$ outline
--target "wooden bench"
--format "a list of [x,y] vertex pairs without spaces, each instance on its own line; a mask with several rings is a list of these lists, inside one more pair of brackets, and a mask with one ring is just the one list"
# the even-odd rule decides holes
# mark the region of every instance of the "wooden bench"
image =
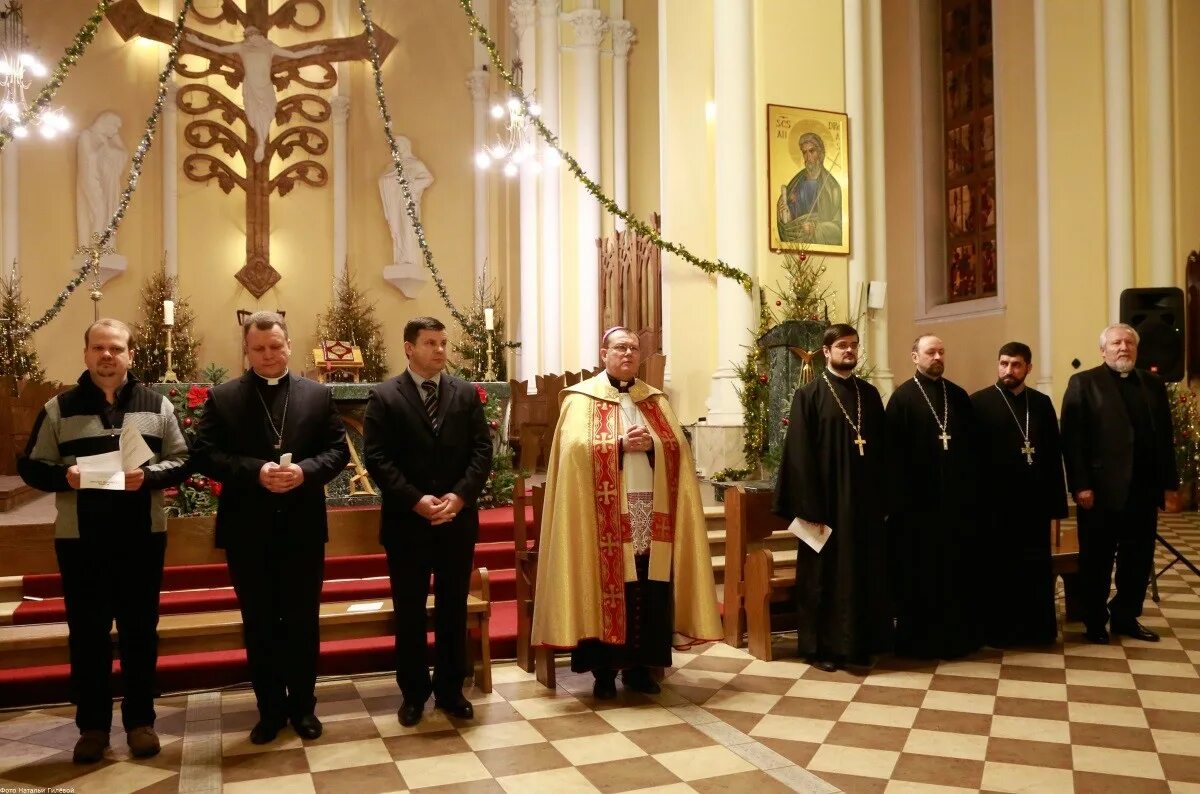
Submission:
[[770,603],[794,601],[795,569],[782,566],[777,570],[772,552],[763,543],[779,530],[786,530],[789,522],[772,513],[773,490],[746,490],[745,486],[737,485],[726,489],[724,497],[726,521],[723,621],[725,642],[737,648],[742,644],[743,629],[747,633],[750,652],[759,658],[770,659]]
[[[233,650],[244,647],[240,613],[236,610],[217,611],[160,616],[158,627],[160,656],[208,651]],[[68,630],[66,622],[0,627],[0,669],[61,664],[68,663]],[[320,638],[322,642],[394,635],[392,599],[321,603],[320,608]],[[491,656],[488,632],[491,606],[487,568],[478,568],[473,573],[467,604],[468,620],[468,662],[474,674],[474,683],[483,692],[492,692]],[[434,597],[429,595],[426,606],[429,628],[433,629]],[[112,634],[115,650],[116,636],[115,629]]]
[[[553,649],[543,646],[533,647],[531,642],[532,620],[535,598],[540,535],[545,492],[544,485],[533,486],[530,494],[526,494],[525,479],[518,477],[514,485],[513,497],[517,616],[516,654],[518,666],[527,672],[535,673],[538,681],[548,688],[554,689],[556,685],[555,657]],[[532,504],[533,516],[532,525],[526,525],[525,508]]]

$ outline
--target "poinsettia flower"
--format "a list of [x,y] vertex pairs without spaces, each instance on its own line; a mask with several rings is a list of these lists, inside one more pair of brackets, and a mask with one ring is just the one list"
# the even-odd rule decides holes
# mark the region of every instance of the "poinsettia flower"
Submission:
[[209,482],[210,486],[210,490],[213,495],[219,497],[221,493],[222,489],[221,483],[216,481],[210,480]]
[[488,393],[483,387],[476,385],[476,390],[479,396],[481,403],[487,404],[488,400]]
[[192,385],[189,389],[187,395],[187,407],[190,409],[195,409],[203,405],[208,398],[209,388],[197,385]]

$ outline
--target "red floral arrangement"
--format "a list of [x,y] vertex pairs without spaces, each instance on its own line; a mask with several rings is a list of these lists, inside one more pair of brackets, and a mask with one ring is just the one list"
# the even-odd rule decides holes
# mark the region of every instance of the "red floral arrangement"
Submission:
[[[199,474],[192,474],[179,487],[164,489],[164,496],[166,500],[166,512],[169,517],[204,516],[215,514],[218,498],[221,492],[221,483]],[[168,396],[174,406],[185,437],[191,446],[209,395],[210,387],[206,385],[192,384],[184,394],[175,388],[169,389]]]

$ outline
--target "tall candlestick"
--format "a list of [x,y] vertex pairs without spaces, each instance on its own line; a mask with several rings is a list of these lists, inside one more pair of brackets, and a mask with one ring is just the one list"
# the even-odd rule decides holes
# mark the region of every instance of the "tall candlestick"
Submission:
[[[162,380],[165,383],[175,383],[179,381],[173,368],[172,357],[173,351],[172,328],[169,322],[166,327],[167,342],[165,350],[167,361],[167,369]],[[164,308],[172,302],[166,301]],[[173,322],[173,315],[171,319]]]
[[173,326],[174,322],[174,302],[171,300],[164,300],[163,305],[163,323],[167,326]]

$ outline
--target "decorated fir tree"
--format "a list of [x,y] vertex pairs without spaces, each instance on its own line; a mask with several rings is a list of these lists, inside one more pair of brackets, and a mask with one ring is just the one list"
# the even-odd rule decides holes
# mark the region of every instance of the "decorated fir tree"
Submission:
[[44,371],[32,346],[28,327],[29,321],[26,302],[22,293],[20,276],[14,261],[8,276],[0,280],[0,323],[2,323],[4,339],[0,347],[0,376],[12,376],[14,390],[17,382],[25,378],[39,382],[44,376]]
[[160,382],[167,370],[166,327],[163,322],[164,300],[174,300],[174,323],[172,327],[172,367],[179,381],[188,382],[196,378],[198,365],[197,352],[202,339],[194,335],[193,326],[195,318],[186,298],[176,297],[177,280],[166,274],[165,253],[160,268],[147,279],[141,290],[142,317],[134,326],[135,347],[131,371],[144,383]]
[[[366,382],[381,382],[389,376],[389,370],[386,347],[382,335],[382,323],[375,317],[375,304],[367,302],[366,296],[357,285],[347,269],[338,280],[333,300],[326,313],[317,317],[315,347],[325,340],[348,342],[359,347],[362,353],[364,366],[360,378]],[[337,380],[337,372],[330,379]]]
[[[521,346],[519,342],[505,339],[505,326],[499,291],[495,287],[494,283],[481,278],[478,282],[471,306],[462,311],[461,338],[452,345],[457,362],[454,367],[459,376],[474,382],[507,380],[507,354],[509,350],[515,350]],[[486,327],[486,309],[491,309],[493,313],[493,329],[489,332]],[[489,375],[487,349],[489,335],[492,343],[492,368]]]

